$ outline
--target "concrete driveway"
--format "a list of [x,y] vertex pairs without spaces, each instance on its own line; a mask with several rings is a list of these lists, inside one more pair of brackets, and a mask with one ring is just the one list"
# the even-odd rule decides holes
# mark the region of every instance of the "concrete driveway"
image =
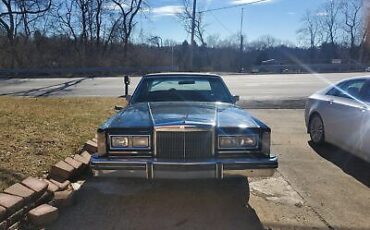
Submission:
[[[252,113],[272,127],[272,150],[279,155],[279,170],[272,178],[253,178],[247,183],[241,179],[221,182],[207,181],[154,182],[131,180],[111,177],[107,174],[101,177],[95,177],[87,180],[78,193],[75,205],[62,211],[61,217],[50,229],[267,229],[370,229],[369,211],[370,207],[370,165],[335,147],[327,146],[319,149],[310,147],[303,120],[303,110],[251,110]],[[250,194],[249,203],[245,202]]]

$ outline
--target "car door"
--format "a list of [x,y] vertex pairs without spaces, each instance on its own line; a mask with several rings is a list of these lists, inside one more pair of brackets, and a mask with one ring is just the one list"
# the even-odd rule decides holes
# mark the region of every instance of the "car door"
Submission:
[[362,111],[363,117],[361,127],[360,126],[361,150],[358,156],[368,162],[370,162],[370,80],[368,80],[362,89],[360,95],[361,99],[364,103],[365,105]]
[[355,79],[353,80],[349,80],[341,83],[332,90],[328,91],[329,100],[326,108],[324,125],[325,123],[326,132],[329,140],[328,141],[349,151],[354,153],[360,151],[361,147],[361,134],[359,131],[364,120],[363,111],[364,105],[360,98],[360,92],[365,83],[366,79]]

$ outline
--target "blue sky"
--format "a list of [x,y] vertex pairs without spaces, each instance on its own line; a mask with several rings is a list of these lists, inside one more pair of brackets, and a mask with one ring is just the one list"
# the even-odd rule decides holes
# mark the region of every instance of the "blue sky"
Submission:
[[[251,41],[263,35],[269,34],[281,40],[288,40],[297,44],[297,36],[296,32],[300,26],[300,20],[306,9],[315,10],[327,0],[267,0],[266,2],[243,6],[245,14],[243,30],[247,37],[247,41]],[[147,0],[151,8],[151,13],[146,13],[147,17],[139,16],[140,18],[137,29],[142,29],[146,35],[153,35],[162,37],[163,40],[170,39],[180,42],[189,38],[176,14],[177,12],[181,11],[182,0]],[[206,26],[206,35],[218,35],[221,39],[229,37],[238,33],[240,29],[241,6],[236,8],[221,10],[203,14]],[[198,10],[204,10],[227,6],[237,5],[243,3],[257,1],[255,0],[198,0]]]

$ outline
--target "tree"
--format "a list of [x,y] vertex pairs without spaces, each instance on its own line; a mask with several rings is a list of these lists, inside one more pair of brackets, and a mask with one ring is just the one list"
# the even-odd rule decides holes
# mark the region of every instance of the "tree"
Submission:
[[315,51],[316,47],[318,44],[318,37],[319,23],[317,19],[317,15],[308,10],[305,13],[301,20],[302,26],[297,32],[301,37],[301,39],[305,41],[304,42],[308,41],[310,52],[310,58],[311,62],[313,62],[315,57]]
[[156,48],[161,48],[163,46],[163,42],[161,37],[159,36],[150,36],[148,39],[148,41],[149,43],[154,45],[158,47]]
[[318,22],[316,14],[315,14],[308,10],[305,13],[301,20],[302,26],[297,32],[301,36],[304,41],[304,42],[308,41],[309,47],[312,49],[316,47],[318,43],[318,32],[319,22]]
[[19,17],[24,24],[26,34],[29,34],[29,28],[28,26],[30,21],[28,17],[32,15],[35,16],[39,15],[49,10],[51,5],[51,0],[0,0],[0,26],[3,31],[5,31],[7,39],[9,43],[10,47],[11,66],[14,66],[16,59],[15,39],[17,34],[17,26],[19,23]]
[[[185,31],[190,34],[192,30],[192,11],[191,2],[188,0],[183,0],[183,12],[178,14],[179,19],[182,21]],[[198,12],[197,14],[196,12],[195,23],[195,32],[194,34],[197,40],[200,42],[201,46],[206,46],[205,36],[204,35],[206,26],[203,21],[203,14]]]
[[333,59],[336,55],[336,47],[338,31],[340,27],[339,24],[340,9],[341,5],[340,1],[336,0],[330,0],[322,6],[322,11],[317,15],[321,16],[320,19],[320,30],[324,33],[325,41],[329,43],[330,43],[332,51],[331,52],[331,56]]
[[356,54],[356,46],[360,43],[363,36],[361,33],[362,32],[363,24],[363,19],[361,14],[361,10],[363,6],[363,2],[360,0],[347,0],[342,2],[341,9],[342,12],[344,17],[343,30],[348,34],[350,46],[350,56],[353,60],[354,59]]
[[136,15],[142,7],[143,3],[143,0],[129,0],[131,1],[123,0],[112,0],[112,1],[119,9],[119,18],[117,19],[119,22],[119,30],[122,40],[123,40],[124,56],[127,57],[128,48],[129,40],[131,36],[134,27],[135,27],[136,23],[134,20]]

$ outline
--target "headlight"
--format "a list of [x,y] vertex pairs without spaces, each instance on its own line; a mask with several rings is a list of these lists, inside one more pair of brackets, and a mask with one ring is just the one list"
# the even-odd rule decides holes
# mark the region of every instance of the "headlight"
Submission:
[[241,136],[219,136],[219,148],[224,149],[230,149],[243,148],[247,148],[256,147],[257,145],[257,135],[245,135]]
[[146,148],[149,147],[149,137],[147,136],[133,136],[132,139],[132,147]]
[[111,146],[115,148],[125,148],[129,147],[129,137],[127,136],[115,136],[111,137]]
[[116,149],[141,149],[145,148],[146,149],[150,147],[150,136],[120,136],[116,135],[118,136],[111,136],[111,148]]

